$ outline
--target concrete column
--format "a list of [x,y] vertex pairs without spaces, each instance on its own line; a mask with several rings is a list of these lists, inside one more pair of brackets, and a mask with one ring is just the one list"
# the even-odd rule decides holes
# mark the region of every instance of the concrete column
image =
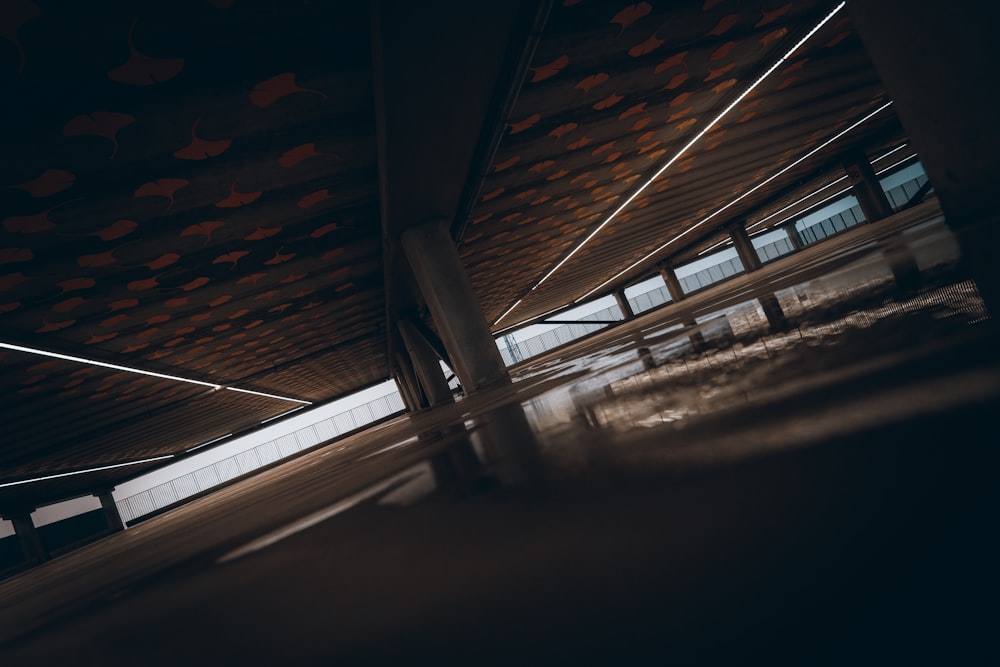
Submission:
[[659,268],[660,274],[664,281],[672,301],[676,303],[684,299],[685,294],[673,268],[662,264]]
[[427,304],[445,347],[454,363],[453,368],[466,392],[471,392],[510,382],[509,375],[473,291],[445,221],[435,220],[407,229],[402,235],[402,245],[420,290]]
[[[673,267],[663,264],[659,266],[660,274],[664,281],[673,303],[681,302],[686,296]],[[706,342],[703,335],[700,331],[696,331],[688,336],[693,349],[697,352],[704,350],[706,346]],[[685,326],[693,327],[697,326],[697,322],[693,318],[684,322]]]
[[409,393],[412,407],[408,403],[408,408],[412,411],[428,406],[428,404],[417,379],[410,358],[403,351],[397,350],[396,355],[396,360],[400,375],[398,379],[406,391]]
[[100,500],[105,519],[107,524],[110,529],[116,532],[124,530],[124,524],[113,496],[113,492],[114,488],[101,490],[93,495]]
[[850,16],[893,104],[891,108],[901,122],[934,187],[948,223],[957,235],[964,260],[994,318],[1000,310],[1000,211],[997,206],[997,175],[1000,171],[1000,125],[995,118],[1000,102],[1000,70],[986,64],[995,62],[995,34],[1000,12],[996,3],[977,0],[954,0],[948,3],[901,0],[881,0],[877,2],[849,2]]
[[414,398],[413,390],[400,370],[396,368],[393,378],[396,384],[398,393],[400,394],[407,412],[413,412],[420,409],[420,402]]
[[[892,207],[866,155],[862,153],[856,153],[844,161],[844,165],[852,186],[853,193],[857,198],[868,223],[873,223],[892,215]],[[893,275],[898,288],[905,290],[914,289],[920,285],[921,279],[919,268],[900,234],[886,242],[884,253]]]
[[622,313],[624,320],[629,320],[634,318],[635,314],[623,290],[617,290],[614,294],[617,303]]
[[408,320],[402,319],[397,324],[401,337],[413,364],[416,377],[431,407],[453,401],[453,396],[440,365],[439,360],[431,348]]
[[732,239],[740,260],[744,268],[747,273],[760,269],[762,265],[759,256],[748,235],[745,228],[742,224],[737,224],[729,228],[729,234]]
[[853,193],[857,199],[868,223],[872,223],[892,215],[892,207],[866,155],[860,151],[847,157],[844,162],[844,168],[851,184]]
[[22,549],[26,561],[30,563],[41,563],[50,559],[50,555],[42,542],[31,517],[32,510],[23,510],[4,515],[4,517],[11,522]]
[[783,226],[795,251],[801,250],[804,246],[801,238],[794,224]]

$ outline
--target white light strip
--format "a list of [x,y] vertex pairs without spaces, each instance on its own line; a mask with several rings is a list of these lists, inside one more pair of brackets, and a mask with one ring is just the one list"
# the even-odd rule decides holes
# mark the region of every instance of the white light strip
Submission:
[[193,384],[210,387],[216,390],[222,389],[222,385],[165,374],[148,371],[131,367],[118,365],[85,358],[62,354],[39,349],[21,346],[8,343],[0,342],[0,348],[59,359],[74,362],[97,366],[147,376]]
[[536,289],[549,278],[606,226],[640,194],[667,169],[678,160],[699,140],[727,115],[748,95],[775,71],[800,47],[839,12],[845,6],[846,2],[841,2],[823,19],[735,99],[728,106],[703,128],[668,161],[663,165],[639,188],[628,197],[625,201],[566,256],[538,281],[532,289]]
[[818,194],[824,190],[833,186],[847,179],[849,177],[845,174],[839,178],[807,195],[784,207],[747,227],[747,231],[773,218]]
[[915,153],[895,163],[876,172],[876,175],[880,175],[895,168],[896,167],[910,160],[915,157],[917,157],[917,153]]
[[688,234],[782,175],[826,147],[864,123],[891,105],[891,101],[884,104],[799,158],[763,181],[759,183],[725,205],[669,240],[642,258],[577,299],[574,303],[578,303],[648,260]]
[[296,407],[272,417],[266,419],[261,421],[260,424],[262,425],[281,418],[285,416],[298,411],[305,408],[305,405],[301,405]]
[[[820,188],[760,220],[747,227],[748,231],[760,224],[778,215],[820,193],[824,190],[833,186],[847,179],[847,174]],[[905,142],[903,144],[875,158],[871,162],[873,164],[906,147],[909,144]],[[883,170],[876,173],[881,174],[886,170]],[[790,218],[786,218],[783,222]],[[892,167],[886,168],[891,169]]]
[[82,474],[135,465],[173,458],[173,455],[164,455],[140,460],[102,466],[81,470],[49,475],[12,482],[0,483],[0,488],[4,488],[19,485]]
[[224,440],[235,434],[229,432],[228,434],[221,436],[206,442],[200,444],[186,450],[185,449],[185,453],[190,453],[222,440]]
[[515,303],[496,320],[493,322],[492,326],[495,326],[516,308],[524,299],[518,299]]
[[290,398],[272,394],[250,390],[227,386],[225,389],[236,392],[244,393],[286,401],[298,403],[311,406],[312,402],[299,399]]
[[709,252],[722,245],[727,245],[732,242],[730,238],[727,238],[722,240],[711,246],[705,250],[701,251],[698,255],[699,256],[703,255]]

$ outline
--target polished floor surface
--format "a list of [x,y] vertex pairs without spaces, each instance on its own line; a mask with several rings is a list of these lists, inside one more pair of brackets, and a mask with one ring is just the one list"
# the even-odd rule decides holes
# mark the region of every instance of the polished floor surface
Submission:
[[[1000,400],[996,326],[956,261],[954,242],[937,216],[923,214],[861,229],[519,365],[513,385],[392,421],[326,446],[0,583],[0,662],[5,665],[342,664],[981,664],[995,651],[997,459],[994,419]],[[902,245],[921,268],[921,285],[899,290],[890,265]],[[778,301],[784,318],[770,318],[758,299]]]

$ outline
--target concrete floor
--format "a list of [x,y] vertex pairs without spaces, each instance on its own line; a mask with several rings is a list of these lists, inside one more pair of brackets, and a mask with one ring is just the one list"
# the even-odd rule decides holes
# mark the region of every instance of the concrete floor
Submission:
[[[924,253],[925,285],[919,292],[895,294],[882,256],[857,235],[807,274],[776,268],[725,289],[745,299],[695,298],[685,307],[702,316],[721,308],[727,315],[700,323],[706,349],[691,350],[692,328],[673,328],[687,313],[666,309],[524,364],[513,386],[391,422],[335,443],[0,583],[0,661],[4,664],[694,664],[995,663],[997,456],[994,416],[1000,404],[1000,369],[995,322],[985,319],[974,289],[948,261],[935,262],[934,225],[910,237],[910,247]],[[773,332],[748,296],[775,290],[791,322]]]

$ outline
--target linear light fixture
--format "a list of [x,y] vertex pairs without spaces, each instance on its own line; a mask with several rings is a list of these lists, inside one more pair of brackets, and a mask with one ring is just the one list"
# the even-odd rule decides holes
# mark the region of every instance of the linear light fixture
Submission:
[[261,426],[262,425],[281,418],[305,408],[305,405],[301,405],[291,409],[269,418],[260,421]]
[[59,359],[73,362],[96,366],[163,379],[210,387],[216,390],[222,389],[222,385],[166,374],[154,372],[127,366],[118,365],[91,359],[58,353],[40,349],[0,342],[0,348]]
[[299,403],[305,405],[311,405],[313,402],[304,400],[291,398],[262,392],[228,386],[223,388],[236,392],[243,393],[280,400]]
[[[836,7],[791,48],[775,62],[747,88],[705,126],[662,166],[641,186],[635,191],[599,225],[538,281],[529,291],[534,291],[553,275],[602,230],[638,196],[671,166],[675,163],[696,143],[736,107],[748,95],[780,67],[796,51],[839,12],[844,8],[847,2],[840,2]],[[516,304],[494,322],[494,326],[515,308]]]
[[187,449],[184,453],[190,453],[203,448],[212,444],[226,439],[234,435],[232,432],[227,434],[208,441]]
[[577,299],[573,303],[578,303],[650,259],[674,243],[747,197],[847,134],[890,106],[893,102],[889,101],[847,127],[772,175],[746,191],[731,201],[675,236],[623,270]]
[[[847,174],[821,187],[809,194],[784,207],[747,227],[748,231],[761,224],[775,217],[829,188],[847,179]],[[904,143],[873,159],[872,163],[877,162],[893,154],[906,147],[909,143]],[[780,224],[789,218],[787,218],[776,224]],[[891,165],[888,169],[892,169]],[[883,170],[877,173],[882,173]]]
[[224,389],[308,405],[313,403],[307,401],[249,390],[167,374],[159,373],[128,366],[114,364],[92,359],[63,354],[41,349],[0,342],[0,349],[5,349],[95,366],[162,379],[208,387],[216,391]]
[[164,455],[133,461],[90,468],[26,479],[12,482],[0,483],[0,488],[4,488],[59,478],[90,473],[117,468],[147,463],[173,458],[173,455]]

